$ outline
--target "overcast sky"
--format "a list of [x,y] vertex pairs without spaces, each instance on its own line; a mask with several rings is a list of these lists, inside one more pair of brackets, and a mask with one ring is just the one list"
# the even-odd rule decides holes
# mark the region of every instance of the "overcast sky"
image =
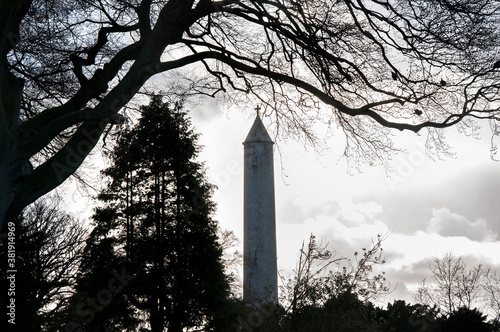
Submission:
[[[382,299],[381,305],[396,299],[412,300],[408,290],[415,290],[421,278],[426,276],[434,258],[450,253],[465,257],[470,267],[481,262],[500,270],[500,219],[499,215],[500,181],[500,163],[491,160],[488,123],[484,123],[483,139],[479,140],[461,135],[453,128],[447,130],[447,139],[456,157],[433,161],[424,152],[425,137],[410,133],[396,133],[394,139],[398,146],[406,149],[406,153],[394,155],[391,166],[393,171],[388,174],[383,167],[362,167],[361,172],[347,168],[347,161],[341,157],[343,151],[342,133],[335,133],[335,137],[327,142],[328,149],[319,154],[298,141],[276,141],[281,153],[275,152],[275,179],[278,267],[281,276],[290,277],[297,262],[301,244],[313,233],[320,242],[325,243],[340,256],[353,258],[353,253],[371,245],[379,233],[387,238],[382,242],[386,264],[382,267],[394,292]],[[231,229],[243,243],[243,142],[255,118],[255,113],[252,109],[229,112],[215,103],[205,102],[189,111],[197,132],[201,133],[200,142],[204,147],[199,159],[207,164],[209,180],[218,186],[214,198],[217,205],[217,219],[223,229]],[[67,208],[84,220],[91,215],[92,200],[77,193],[70,194],[66,200]],[[104,168],[97,152],[93,160],[95,170]],[[269,117],[262,120],[266,126],[271,127]]]
[[[394,139],[407,153],[395,155],[392,164],[393,171],[388,175],[383,167],[363,167],[361,173],[355,170],[349,171],[346,161],[340,157],[342,152],[341,133],[329,142],[329,150],[319,155],[299,142],[289,141],[277,141],[282,154],[275,153],[275,177],[278,257],[278,269],[282,275],[289,276],[296,264],[301,243],[313,233],[339,255],[352,258],[354,252],[370,245],[379,233],[388,237],[383,241],[384,255],[387,262],[383,268],[394,291],[385,300],[390,302],[393,298],[411,300],[407,289],[414,289],[421,278],[428,274],[432,260],[449,252],[465,257],[471,266],[480,262],[500,268],[500,227],[498,211],[500,192],[500,164],[491,160],[489,150],[488,124],[484,123],[484,139],[478,140],[458,134],[454,128],[447,131],[448,141],[456,154],[454,158],[434,161],[427,157],[423,149],[425,137],[410,133],[398,133]],[[242,209],[243,195],[242,144],[254,119],[254,111],[249,110],[245,113],[229,112],[213,104],[204,104],[190,113],[198,132],[202,134],[200,143],[205,146],[200,158],[207,163],[209,179],[218,186],[215,197],[218,206],[217,215],[221,227],[233,230],[239,238],[243,239]],[[263,123],[269,127],[270,120],[264,117]]]

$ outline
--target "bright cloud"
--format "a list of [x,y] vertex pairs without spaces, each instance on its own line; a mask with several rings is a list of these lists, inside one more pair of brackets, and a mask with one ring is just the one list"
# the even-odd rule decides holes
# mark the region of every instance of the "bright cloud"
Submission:
[[490,225],[486,220],[481,218],[474,220],[470,220],[459,214],[451,212],[448,208],[432,209],[432,217],[429,222],[427,229],[427,232],[440,234],[444,237],[451,237],[462,236],[474,241],[495,241],[498,237],[498,235],[490,229]]

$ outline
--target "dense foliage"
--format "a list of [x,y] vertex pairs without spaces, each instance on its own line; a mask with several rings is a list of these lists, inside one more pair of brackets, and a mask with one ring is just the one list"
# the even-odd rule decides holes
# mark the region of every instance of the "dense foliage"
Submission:
[[107,283],[116,278],[117,273],[127,275],[119,292],[108,291],[101,310],[94,309],[94,314],[77,320],[87,326],[105,326],[114,330],[127,328],[142,320],[131,318],[143,316],[141,325],[149,325],[152,331],[181,331],[185,328],[218,326],[223,323],[219,314],[229,294],[229,286],[222,263],[222,250],[217,238],[217,224],[212,217],[215,206],[211,200],[212,186],[206,182],[202,164],[195,160],[200,148],[196,144],[197,136],[180,105],[163,104],[160,97],[154,97],[149,105],[141,108],[141,118],[134,128],[121,133],[111,157],[111,165],[103,172],[108,182],[105,189],[100,193],[99,198],[103,205],[96,210],[94,217],[95,227],[87,243],[86,255],[80,270],[77,288],[86,310],[93,310],[84,300],[87,296],[99,299],[99,291],[108,289]]

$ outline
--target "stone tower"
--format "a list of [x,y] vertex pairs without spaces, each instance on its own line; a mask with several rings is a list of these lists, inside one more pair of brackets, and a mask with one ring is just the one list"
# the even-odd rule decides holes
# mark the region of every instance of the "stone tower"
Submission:
[[266,301],[277,303],[278,298],[277,291],[277,266],[276,243],[275,208],[273,154],[273,143],[260,118],[258,107],[257,116],[243,144],[244,148],[244,235],[243,298],[246,302],[255,303]]

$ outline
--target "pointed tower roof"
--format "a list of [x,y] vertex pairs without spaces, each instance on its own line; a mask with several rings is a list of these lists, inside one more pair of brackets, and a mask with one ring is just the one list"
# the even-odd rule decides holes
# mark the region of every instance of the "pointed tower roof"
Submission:
[[258,109],[257,110],[257,115],[251,128],[243,144],[253,142],[274,143],[268,133],[260,117],[260,115]]

